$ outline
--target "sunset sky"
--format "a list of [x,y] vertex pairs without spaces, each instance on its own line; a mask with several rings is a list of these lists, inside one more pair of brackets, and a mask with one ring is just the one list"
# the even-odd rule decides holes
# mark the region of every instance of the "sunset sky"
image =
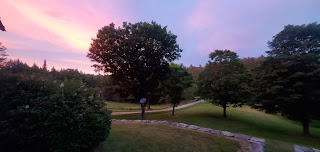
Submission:
[[0,42],[7,47],[7,52],[10,58],[19,59],[31,65],[35,63],[41,67],[45,59],[50,70],[53,65],[56,69],[67,68],[76,68],[86,73],[94,73],[91,62],[86,56],[91,42],[91,38],[95,36],[98,30],[105,25],[109,25],[113,21],[118,27],[125,21],[134,23],[141,21],[151,22],[153,20],[164,26],[167,26],[170,31],[178,36],[178,43],[183,50],[182,57],[175,63],[182,63],[187,66],[191,64],[195,65],[204,64],[208,61],[208,54],[216,49],[229,49],[238,53],[239,57],[256,57],[262,55],[268,50],[267,41],[271,40],[273,36],[282,30],[285,25],[292,24],[305,24],[313,22],[320,22],[320,0],[1,0],[0,5],[0,16],[2,22],[6,28],[7,32],[0,32]]

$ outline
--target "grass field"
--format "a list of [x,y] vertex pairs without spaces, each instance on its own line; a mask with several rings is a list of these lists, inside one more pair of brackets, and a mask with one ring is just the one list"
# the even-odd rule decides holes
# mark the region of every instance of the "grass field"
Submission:
[[112,128],[111,133],[106,141],[101,144],[96,150],[95,152],[160,152],[196,152],[194,151],[209,152],[213,151],[216,152],[229,152],[248,151],[248,145],[241,141],[236,140],[210,134],[198,132],[190,130],[178,128],[162,125],[146,124],[136,123],[129,123],[117,122],[112,124]]
[[[214,106],[209,103],[203,103],[185,109],[177,110],[176,112],[176,116],[172,117],[170,112],[156,113],[151,113],[146,115],[146,118],[151,120],[166,120],[190,124],[222,130],[250,135],[267,139],[267,152],[293,152],[293,144],[304,145],[320,149],[320,121],[313,121],[310,126],[310,131],[313,136],[311,137],[302,137],[302,128],[300,124],[296,122],[288,120],[280,116],[270,115],[264,113],[247,107],[237,108],[227,108],[227,119],[222,118],[222,108],[220,107]],[[112,116],[113,118],[120,119],[139,119],[139,114],[134,114],[132,115],[126,115]]]
[[[140,104],[138,103],[125,103],[109,101],[106,101],[108,109],[114,111],[137,111],[141,110]],[[167,108],[172,107],[172,105],[168,103],[164,103],[166,104],[161,104],[151,105],[151,109],[154,110],[164,109]],[[187,104],[188,103],[192,102],[192,100],[183,100],[179,105]]]

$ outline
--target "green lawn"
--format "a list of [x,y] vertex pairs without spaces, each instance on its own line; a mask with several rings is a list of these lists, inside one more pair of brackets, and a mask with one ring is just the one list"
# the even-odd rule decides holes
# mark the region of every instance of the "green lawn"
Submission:
[[173,127],[162,125],[149,124],[135,123],[129,123],[117,122],[112,124],[112,128],[111,133],[106,141],[101,144],[96,150],[95,152],[152,152],[194,152],[198,151],[205,152],[212,152],[210,151],[219,152],[229,152],[248,151],[248,145],[243,142],[232,139],[224,138],[223,137],[205,133],[198,132],[190,130]]
[[[267,139],[267,151],[281,152],[282,151],[293,151],[293,144],[296,144],[308,146],[320,149],[320,121],[313,121],[310,126],[310,131],[313,137],[302,137],[302,128],[300,124],[296,122],[288,120],[280,116],[270,115],[264,113],[247,107],[237,108],[227,108],[227,114],[228,118],[224,119],[222,116],[222,108],[220,107],[214,106],[209,103],[202,103],[185,109],[177,110],[176,112],[176,116],[172,117],[170,112],[154,113],[148,113],[145,118],[152,120],[166,120],[196,125],[211,128],[250,135]],[[124,115],[112,116],[113,118],[120,119],[139,119],[139,114],[133,114],[131,115]]]
[[[140,111],[141,109],[140,104],[138,103],[128,103],[120,102],[106,101],[108,109],[114,111]],[[154,110],[163,109],[167,108],[172,107],[172,105],[168,103],[164,103],[166,104],[161,104],[151,105],[151,109]],[[192,100],[185,100],[180,103],[180,105],[186,104],[192,102]]]

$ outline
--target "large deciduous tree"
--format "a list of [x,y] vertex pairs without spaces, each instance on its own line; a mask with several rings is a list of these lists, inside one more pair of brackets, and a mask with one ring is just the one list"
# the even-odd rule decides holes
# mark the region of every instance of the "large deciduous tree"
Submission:
[[100,29],[97,34],[96,38],[92,39],[91,46],[87,55],[92,61],[97,62],[93,66],[98,70],[102,70],[106,73],[111,74],[112,78],[121,86],[125,87],[128,92],[135,94],[146,95],[148,99],[153,93],[154,89],[159,85],[159,81],[166,76],[169,68],[169,63],[179,58],[182,51],[176,41],[177,36],[168,31],[166,26],[163,27],[155,22],[148,23],[146,22],[140,22],[132,24],[124,22],[122,27],[116,27],[113,23]]
[[239,106],[248,99],[249,91],[248,82],[249,78],[245,68],[238,57],[236,53],[229,50],[216,50],[209,54],[210,60],[206,65],[203,72],[200,75],[198,81],[198,91],[201,96],[210,101],[214,104],[219,105],[223,107],[223,116],[226,117],[226,109],[230,104],[234,107]]
[[303,127],[303,135],[308,136],[310,135],[309,130],[309,122],[314,118],[319,118],[320,114],[319,112],[320,104],[320,25],[316,23],[305,25],[287,25],[281,32],[274,36],[272,41],[268,42],[270,51],[267,51],[268,56],[259,69],[256,81],[257,95],[257,103],[253,106],[268,113],[280,113],[284,116],[290,119],[296,120],[301,122]]
[[174,112],[176,105],[177,105],[181,102],[182,98],[182,94],[183,90],[191,86],[193,80],[192,76],[187,70],[184,66],[172,63],[170,65],[169,72],[165,80],[161,82],[161,87],[165,96],[169,97],[169,99],[173,107],[172,112],[172,116],[174,116]]

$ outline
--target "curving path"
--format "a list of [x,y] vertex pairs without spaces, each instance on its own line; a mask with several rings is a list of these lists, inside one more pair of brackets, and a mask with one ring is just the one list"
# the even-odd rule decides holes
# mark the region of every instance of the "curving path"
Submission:
[[[204,100],[201,100],[187,104],[183,104],[185,105],[178,106],[174,109],[177,109],[175,110],[180,109],[192,106],[199,103],[205,102]],[[137,111],[125,112],[115,112],[117,111],[113,112],[112,111],[111,115],[120,115],[133,114],[137,114],[141,113],[141,111]],[[172,107],[169,107],[169,108],[157,110],[153,110],[147,111],[146,109],[146,113],[150,113],[159,112],[171,111],[172,109]]]

